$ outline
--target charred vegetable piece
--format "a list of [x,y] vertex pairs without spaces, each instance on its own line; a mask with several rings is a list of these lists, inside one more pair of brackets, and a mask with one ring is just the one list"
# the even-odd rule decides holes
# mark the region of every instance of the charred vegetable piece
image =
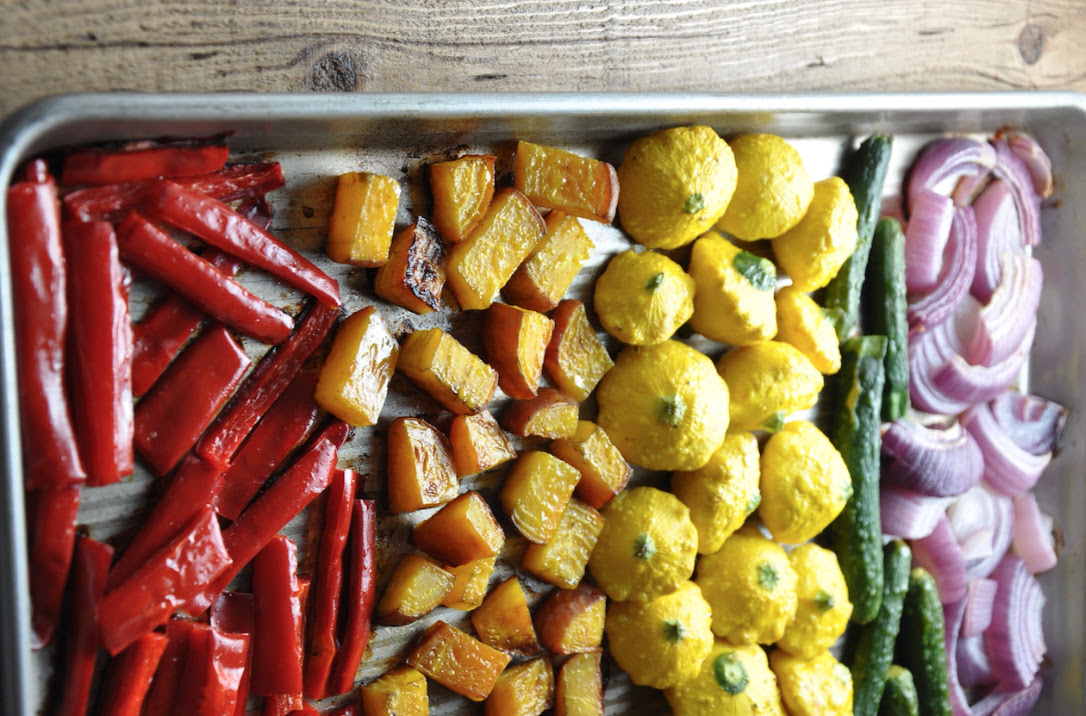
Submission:
[[393,303],[419,314],[423,314],[439,309],[441,305],[441,295],[446,279],[447,248],[430,223],[420,216],[415,222],[396,235],[392,242],[388,262],[378,269],[373,285],[377,295]]

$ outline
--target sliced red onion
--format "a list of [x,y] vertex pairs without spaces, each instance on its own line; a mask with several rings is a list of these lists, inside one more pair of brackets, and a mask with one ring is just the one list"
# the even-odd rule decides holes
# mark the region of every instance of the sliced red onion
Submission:
[[991,623],[993,604],[997,589],[997,584],[994,580],[983,578],[969,580],[966,592],[964,614],[961,627],[963,636],[977,636],[983,633]]
[[946,367],[954,357],[962,355],[965,346],[971,341],[979,318],[980,304],[970,296],[965,295],[955,308],[953,316],[930,328],[911,331],[909,339],[910,396],[914,405],[917,409],[935,414],[957,415],[973,403],[949,394],[934,384],[934,375]]
[[1030,174],[1035,191],[1042,199],[1047,198],[1051,195],[1053,188],[1053,179],[1051,161],[1039,144],[1030,136],[1018,133],[1003,134],[1001,138],[1005,139],[1009,147],[1023,162]]
[[1025,716],[1029,714],[1039,699],[1043,685],[1043,679],[1038,675],[1029,685],[1023,689],[1015,691],[1006,691],[998,689],[989,694],[972,706],[971,716]]
[[1001,257],[1007,253],[1023,253],[1025,245],[1011,189],[1007,182],[995,179],[979,194],[973,204],[977,226],[977,241],[976,266],[970,291],[981,302],[988,303],[1002,276]]
[[957,183],[951,195],[951,197],[956,207],[970,206],[975,199],[987,184],[990,179],[990,173],[979,173],[975,174],[962,176]]
[[881,526],[883,534],[912,540],[922,538],[931,534],[938,519],[945,514],[947,506],[953,501],[953,497],[930,497],[886,481],[880,489],[881,515]]
[[1033,487],[1051,460],[1051,452],[1039,456],[1028,453],[1012,441],[1009,435],[995,419],[988,403],[983,403],[967,409],[961,418],[963,426],[975,440],[984,457],[984,476],[986,483],[996,490],[1011,497],[1019,495]]
[[973,405],[991,400],[1011,386],[1019,375],[1031,348],[1036,328],[1035,316],[1021,342],[1007,358],[990,366],[973,365],[960,355],[953,356],[948,363],[932,373],[931,380],[933,386],[951,399],[961,401]]
[[1069,411],[1058,403],[1039,397],[1025,394],[1012,390],[999,395],[990,404],[993,416],[1014,443],[1024,450],[1035,455],[1053,452],[1056,448]]
[[969,207],[958,208],[954,213],[943,262],[944,269],[935,288],[928,293],[910,302],[907,308],[907,317],[910,329],[933,326],[947,319],[971,286],[976,268],[977,226],[973,209]]
[[1049,570],[1057,564],[1057,557],[1053,535],[1053,519],[1041,511],[1032,493],[1027,493],[1014,500],[1015,527],[1012,543],[1014,552],[1021,557],[1032,574],[1037,574]]
[[965,357],[971,364],[989,366],[1004,360],[1019,347],[1024,336],[1035,322],[1043,283],[1043,271],[1039,261],[1023,254],[1005,253],[1002,258],[1002,277],[999,285],[992,294],[989,303],[980,310],[979,322]]
[[988,577],[1007,551],[1012,541],[1014,526],[1013,504],[1010,498],[994,492],[982,482],[957,498],[947,510],[948,519],[957,539],[962,546],[967,580]]
[[955,420],[946,428],[927,427],[912,419],[902,418],[890,424],[883,435],[882,454],[892,458],[886,469],[887,476],[903,487],[928,496],[945,497],[961,494],[979,482],[983,474],[984,466],[980,448],[970,434]]
[[947,663],[948,694],[953,716],[971,716],[971,711],[966,694],[960,683],[956,655],[960,634],[960,629],[964,612],[964,600],[944,606],[944,641]]
[[1041,587],[1020,557],[1008,553],[993,572],[993,577],[998,584],[991,625],[985,633],[986,645],[994,673],[1001,689],[1015,691],[1026,688],[1033,682],[1046,651],[1041,624],[1042,611],[1045,600]]
[[1041,235],[1040,214],[1040,196],[1035,188],[1030,171],[1023,160],[1013,151],[1005,141],[997,140],[993,142],[996,154],[996,163],[992,170],[994,175],[1008,182],[1018,213],[1023,238],[1026,245],[1033,246],[1040,244]]
[[926,537],[912,542],[913,565],[924,568],[931,574],[937,586],[941,603],[947,606],[965,599],[967,586],[963,556],[959,544],[946,516],[942,515],[937,521],[932,533]]
[[958,678],[961,686],[968,689],[994,684],[995,679],[985,645],[983,635],[969,636],[961,634],[957,643],[956,664]]
[[906,285],[909,292],[922,293],[935,289],[938,285],[955,210],[950,198],[931,190],[922,190],[914,198],[910,217],[904,232],[905,241]]
[[925,147],[910,170],[907,188],[907,202],[911,216],[918,195],[925,189],[934,190],[945,182],[964,175],[986,174],[996,165],[996,154],[992,145],[986,142],[966,137],[949,137],[934,141]]

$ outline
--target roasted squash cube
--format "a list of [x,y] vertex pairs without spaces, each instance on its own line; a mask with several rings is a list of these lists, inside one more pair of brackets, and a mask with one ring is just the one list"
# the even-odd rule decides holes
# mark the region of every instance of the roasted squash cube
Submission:
[[379,623],[387,625],[402,625],[410,623],[429,613],[441,603],[453,586],[454,577],[439,564],[428,558],[414,554],[408,554],[400,562],[395,569],[375,610],[375,618]]
[[412,332],[404,341],[397,367],[401,372],[452,412],[460,414],[474,413],[482,409],[492,398],[498,382],[498,374],[494,369],[468,350],[454,338],[438,327]]
[[446,279],[447,247],[427,219],[420,217],[415,222],[396,235],[392,242],[388,262],[377,270],[374,286],[377,295],[395,304],[422,315],[437,309],[441,306],[441,295]]
[[528,655],[539,653],[539,645],[525,594],[518,578],[514,576],[501,583],[490,592],[479,607],[471,613],[471,621],[481,641],[489,646],[505,651]]
[[470,611],[477,608],[483,601],[488,590],[489,581],[495,569],[496,557],[489,557],[446,569],[454,576],[454,583],[452,588],[441,604],[445,606],[464,611]]
[[319,406],[349,424],[357,427],[375,425],[386,399],[389,382],[396,367],[400,348],[380,314],[373,306],[367,306],[348,317],[339,326],[320,375],[315,392],[315,399]]
[[387,262],[399,204],[400,186],[396,180],[387,176],[365,172],[349,172],[339,176],[334,206],[330,219],[325,247],[326,252],[333,261],[364,267],[381,266]]
[[546,218],[546,233],[534,252],[521,264],[503,289],[502,294],[509,303],[531,310],[546,312],[556,307],[589,257],[594,245],[577,218],[554,209]]
[[457,693],[477,702],[483,701],[490,693],[499,676],[511,659],[509,654],[493,648],[442,621],[437,621],[423,633],[418,644],[408,657],[407,663],[428,677]]
[[487,155],[467,155],[454,160],[432,164],[428,168],[434,202],[433,209],[434,223],[441,235],[450,242],[458,242],[464,239],[482,219],[494,195],[495,174],[494,169],[496,157]]
[[401,665],[392,669],[360,689],[360,702],[364,716],[428,716],[429,710],[427,682],[425,676],[415,669],[406,665]]
[[559,671],[556,684],[556,709],[555,716],[603,716],[604,710],[602,679],[600,666],[602,658],[601,650],[574,655],[565,661]]
[[540,388],[536,397],[525,400],[515,400],[506,409],[502,416],[502,424],[510,432],[521,437],[535,436],[553,439],[572,436],[575,432],[579,415],[579,404],[561,392],[552,388]]
[[486,699],[484,713],[488,716],[538,716],[554,705],[555,687],[553,668],[547,659],[542,656],[531,660],[509,667],[499,677],[491,693]]
[[550,540],[545,544],[529,544],[522,560],[523,567],[546,582],[569,589],[577,586],[583,577],[587,563],[604,524],[604,520],[594,508],[577,500],[570,500],[559,520],[558,526]]
[[617,172],[613,166],[603,161],[581,156],[561,149],[520,141],[515,155],[514,186],[538,206],[560,210],[574,216],[610,224],[615,216],[619,192]]
[[511,468],[503,486],[500,497],[504,509],[520,532],[530,541],[539,544],[545,544],[552,538],[579,478],[579,474],[575,468],[548,453],[537,451],[531,451],[522,454]]
[[452,459],[450,446],[444,435],[424,420],[410,417],[400,417],[393,422],[389,429],[387,443],[388,456],[387,487],[390,508],[392,512],[411,512],[422,508],[438,506],[456,498],[459,493],[459,482]]
[[472,561],[493,557],[499,554],[504,544],[505,536],[486,501],[476,491],[468,491],[450,502],[429,518],[416,526],[412,538],[413,544],[419,549],[445,564],[452,566],[460,566]]
[[594,585],[582,584],[574,589],[560,589],[552,593],[537,610],[536,621],[540,642],[545,648],[559,654],[569,654],[593,651],[601,646],[603,636],[606,612],[606,594]]
[[493,416],[485,410],[473,415],[459,415],[453,419],[450,429],[450,438],[454,463],[459,476],[464,477],[488,470],[516,457],[516,452],[509,438]]
[[543,314],[502,303],[493,303],[487,310],[483,333],[483,341],[488,362],[497,370],[501,389],[511,398],[530,399],[536,395],[542,373],[544,356],[554,325],[553,321]]
[[545,222],[526,197],[514,189],[506,188],[495,196],[482,220],[469,236],[452,247],[447,272],[447,282],[463,310],[484,309],[489,306],[520,264],[536,247],[545,232]]
[[552,315],[555,325],[547,350],[544,363],[548,373],[561,390],[579,402],[586,400],[604,375],[615,364],[589,322],[582,302],[572,299],[566,299],[559,304]]
[[576,489],[577,495],[594,508],[599,509],[625,488],[632,474],[632,470],[603,428],[590,421],[579,421],[573,436],[556,440],[548,447],[550,452],[579,470],[582,475]]

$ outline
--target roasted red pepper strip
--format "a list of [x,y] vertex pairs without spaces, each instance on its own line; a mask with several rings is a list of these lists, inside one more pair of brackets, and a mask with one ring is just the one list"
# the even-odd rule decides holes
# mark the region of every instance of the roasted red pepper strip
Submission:
[[376,576],[376,558],[375,537],[376,516],[374,500],[355,500],[351,520],[349,564],[349,576],[341,609],[346,609],[346,620],[340,647],[336,654],[328,690],[333,694],[345,693],[353,688],[358,668],[363,658],[370,633],[371,620],[375,602]]
[[253,668],[250,688],[253,693],[263,696],[288,693],[302,693],[302,679],[301,611],[297,574],[297,549],[294,543],[282,535],[276,535],[258,554],[253,561],[252,587],[255,603],[255,618]]
[[68,222],[63,225],[63,237],[66,259],[79,269],[71,274],[68,281],[70,329],[68,347],[72,393],[72,416],[89,486],[101,486],[118,481],[133,471],[132,332],[128,306],[128,276],[121,266],[112,224],[102,222]]
[[[170,179],[184,188],[211,196],[226,203],[241,198],[260,196],[283,186],[285,181],[280,163],[253,163],[227,166],[220,171],[184,177],[175,177]],[[145,180],[89,187],[67,193],[61,200],[66,216],[83,221],[107,220],[118,221],[129,210],[138,208],[145,200],[151,189],[157,182],[156,178]]]
[[186,140],[178,143],[118,150],[100,149],[90,149],[74,152],[65,157],[60,177],[64,185],[97,185],[136,181],[157,177],[170,177],[202,174],[222,170],[230,154],[224,138],[216,138],[211,140]]
[[293,327],[293,320],[290,315],[266,302],[217,270],[203,258],[177,243],[164,232],[141,215],[133,212],[119,225],[117,237],[121,255],[125,262],[151,277],[162,282],[219,320],[243,333],[268,343],[279,343],[289,335]]
[[339,602],[343,584],[343,558],[348,539],[358,476],[354,470],[337,470],[326,493],[324,524],[317,557],[313,599],[310,622],[308,656],[305,669],[305,696],[320,701],[328,696],[328,681],[337,645],[337,628],[339,621]]
[[221,632],[236,634],[246,634],[250,636],[250,647],[244,673],[238,687],[237,704],[233,716],[245,716],[251,676],[253,648],[252,636],[255,623],[255,613],[254,598],[251,593],[229,592],[222,593],[211,607],[210,620],[212,627]]
[[180,619],[173,619],[166,624],[166,633],[168,643],[158,665],[142,712],[145,716],[170,714],[176,701],[177,692],[184,670],[189,648],[190,637],[199,626],[197,622]]
[[[188,341],[206,314],[201,309],[176,293],[170,293],[152,306],[140,322],[133,326],[132,391],[134,395],[143,395],[153,384]],[[232,278],[243,264],[234,257],[214,249],[209,249],[200,256],[228,278]]]
[[261,716],[289,716],[296,713],[306,713],[305,709],[308,708],[300,694],[280,694],[271,696],[265,698]]
[[272,220],[274,212],[271,206],[263,195],[245,198],[237,207],[237,212],[248,220],[252,222],[263,230],[268,230]]
[[172,712],[174,716],[226,716],[236,711],[239,688],[249,656],[250,636],[245,634],[225,634],[207,625],[198,624],[190,636],[189,650]]
[[149,213],[158,218],[195,235],[210,244],[239,257],[247,263],[265,270],[287,283],[314,296],[322,303],[335,307],[340,305],[338,283],[305,258],[275,237],[218,200],[186,189],[171,181],[162,181],[154,188],[146,206]]
[[189,456],[182,463],[159,498],[149,516],[144,520],[136,534],[109,573],[106,589],[113,590],[153,556],[204,510],[212,506],[214,500],[223,483],[223,473],[194,456]]
[[80,486],[72,486],[53,490],[34,490],[26,493],[29,554],[29,586],[32,610],[32,648],[40,649],[52,641],[59,621],[63,598],[74,550],[76,521],[80,499]]
[[107,668],[99,698],[98,713],[102,716],[139,716],[156,670],[168,643],[166,635],[155,632],[150,632],[137,640],[111,660]]
[[224,545],[215,513],[206,508],[179,534],[117,587],[106,593],[98,610],[104,646],[115,655],[132,642],[166,621],[177,607],[189,601],[199,590],[231,567],[231,559]]
[[60,689],[58,704],[53,713],[59,716],[81,716],[86,714],[100,639],[97,618],[97,606],[104,592],[106,575],[113,555],[113,547],[85,537],[78,537],[75,545],[70,590],[71,618],[65,635],[63,675],[56,681]]
[[312,446],[295,462],[224,531],[223,539],[233,564],[207,586],[205,590],[193,598],[185,608],[188,613],[194,615],[203,613],[236,575],[284,526],[326,488],[331,479],[338,456],[338,451],[348,433],[348,427],[343,422],[336,421],[324,429]]
[[83,482],[86,477],[71,420],[66,390],[67,290],[66,265],[62,247],[56,188],[43,163],[36,161],[27,170],[27,180],[12,185],[7,192],[6,213],[14,310],[15,342],[19,387],[20,426],[24,480],[27,489],[56,488]]
[[238,449],[264,414],[296,375],[304,362],[325,338],[339,314],[337,310],[315,302],[290,337],[268,351],[196,446],[196,453],[210,463],[225,466],[230,463]]
[[165,475],[194,444],[229,397],[251,362],[222,325],[215,325],[208,328],[182,352],[135,408],[135,449],[158,475]]
[[282,462],[301,444],[316,423],[320,411],[314,399],[317,377],[307,372],[300,372],[271,406],[238,452],[224,476],[224,483],[214,505],[219,514],[232,520],[236,519]]

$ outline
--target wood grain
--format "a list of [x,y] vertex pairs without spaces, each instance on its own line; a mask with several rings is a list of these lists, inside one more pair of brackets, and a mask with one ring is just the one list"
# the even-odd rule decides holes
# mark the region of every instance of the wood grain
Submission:
[[1079,0],[820,0],[663,0],[656,2],[561,0],[517,2],[350,0],[156,0],[24,0],[4,4],[0,32],[0,116],[45,95],[82,90],[197,91],[249,90],[254,91],[702,91],[736,93],[822,91],[1086,89],[1086,4]]

